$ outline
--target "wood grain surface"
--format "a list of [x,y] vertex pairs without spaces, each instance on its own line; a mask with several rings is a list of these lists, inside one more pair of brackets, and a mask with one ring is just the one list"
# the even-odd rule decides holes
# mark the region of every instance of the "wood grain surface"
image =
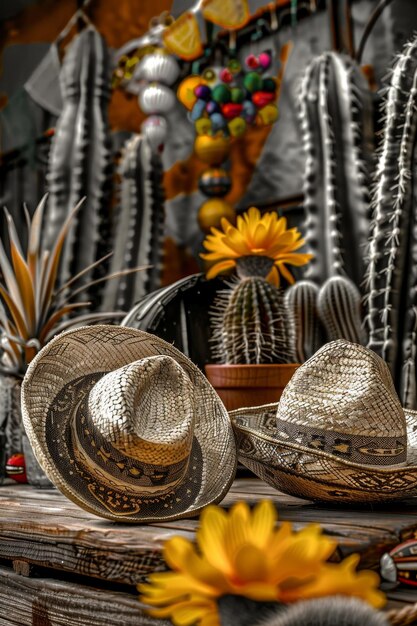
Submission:
[[[166,626],[167,622],[157,622],[147,616],[138,600],[135,585],[150,573],[164,568],[161,552],[164,541],[177,534],[193,539],[198,521],[189,519],[143,526],[113,523],[93,516],[79,508],[55,490],[36,490],[26,485],[3,485],[0,489],[0,626],[105,626]],[[385,506],[363,506],[359,507],[321,506],[277,492],[258,479],[241,479],[236,481],[222,504],[226,509],[241,499],[252,505],[264,498],[272,499],[277,508],[280,520],[290,520],[297,530],[310,522],[320,523],[325,533],[339,542],[333,558],[338,560],[353,552],[361,553],[361,567],[378,569],[380,556],[399,542],[413,536],[417,530],[417,499]],[[400,607],[417,600],[416,592],[399,589],[389,593],[390,607]]]
[[[36,490],[26,485],[0,486],[0,559],[18,561],[129,585],[135,584],[152,571],[163,568],[161,552],[164,541],[177,534],[192,539],[198,521],[188,519],[149,525],[137,525],[119,524],[103,520],[84,511],[68,500],[56,490]],[[242,499],[252,505],[264,498],[271,498],[277,506],[279,519],[293,521],[295,529],[312,522],[321,524],[325,532],[336,540],[339,545],[333,560],[338,560],[353,552],[361,552],[361,566],[377,568],[382,554],[401,541],[412,536],[417,529],[417,500],[383,506],[341,507],[319,506],[303,500],[282,494],[256,479],[236,480],[222,504],[225,508]]]
[[71,582],[59,581],[47,578],[27,578],[19,575],[5,567],[0,567],[0,626],[140,626],[172,626],[169,622],[153,619],[147,616],[136,596],[125,593],[110,591]]

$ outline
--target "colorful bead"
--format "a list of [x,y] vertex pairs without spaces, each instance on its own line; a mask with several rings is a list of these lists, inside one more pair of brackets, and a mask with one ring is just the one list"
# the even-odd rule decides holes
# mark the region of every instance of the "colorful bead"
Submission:
[[240,117],[236,117],[228,123],[228,126],[230,134],[234,137],[240,137],[245,133],[246,129],[246,123],[244,119]]
[[263,70],[265,70],[269,68],[272,62],[272,58],[270,54],[266,52],[262,52],[258,57],[258,61],[260,66]]
[[210,228],[220,226],[221,219],[225,218],[233,223],[236,219],[236,214],[234,208],[228,203],[221,198],[213,198],[206,201],[199,209],[197,217],[198,223],[201,229],[205,232],[210,232]]
[[233,102],[225,104],[222,106],[222,112],[224,117],[228,120],[230,120],[240,115],[242,111],[243,107],[242,104],[236,103],[231,103]]
[[252,99],[253,103],[259,108],[262,108],[271,103],[275,100],[275,95],[276,94],[268,92],[258,91],[253,94]]

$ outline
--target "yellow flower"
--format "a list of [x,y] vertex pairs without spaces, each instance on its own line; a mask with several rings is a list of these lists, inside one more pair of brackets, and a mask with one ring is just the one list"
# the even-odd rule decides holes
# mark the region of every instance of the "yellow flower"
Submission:
[[304,245],[305,241],[301,237],[301,233],[295,228],[287,229],[287,221],[285,217],[278,218],[277,213],[266,213],[262,216],[258,208],[252,207],[244,215],[237,218],[237,226],[235,227],[226,219],[222,217],[221,224],[222,231],[216,228],[211,228],[211,234],[207,236],[203,244],[208,252],[200,255],[204,260],[214,263],[207,273],[207,279],[213,278],[223,271],[235,267],[238,259],[249,256],[264,257],[273,261],[272,266],[267,277],[268,281],[278,286],[280,282],[280,273],[290,284],[294,283],[294,279],[286,265],[300,266],[305,265],[312,258],[311,254],[294,252]]
[[183,537],[174,537],[164,544],[164,558],[172,571],[152,574],[149,578],[149,583],[138,586],[142,602],[155,608],[149,611],[152,616],[160,618],[170,618],[176,626],[220,626],[216,600],[224,594],[240,595],[258,601],[294,602],[298,600],[334,594],[356,596],[365,600],[375,607],[380,607],[384,602],[384,596],[377,588],[379,579],[375,573],[366,571],[356,572],[359,556],[351,555],[340,564],[326,563],[336,546],[335,542],[322,535],[320,526],[312,524],[297,532],[293,531],[290,523],[284,521],[279,528],[275,528],[277,517],[274,505],[269,501],[263,501],[251,512],[247,504],[241,502],[232,507],[229,513],[216,506],[209,506],[202,512],[200,527],[197,533],[197,547]]

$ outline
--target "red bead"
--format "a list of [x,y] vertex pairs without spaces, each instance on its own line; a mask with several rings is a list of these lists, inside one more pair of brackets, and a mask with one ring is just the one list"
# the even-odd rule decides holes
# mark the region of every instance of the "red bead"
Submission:
[[231,83],[233,79],[233,76],[229,69],[225,68],[221,70],[220,74],[220,78],[223,82],[227,83]]
[[259,67],[259,61],[257,57],[256,58],[254,54],[250,54],[246,59],[245,64],[246,62],[247,67],[251,69],[255,69]]
[[227,103],[222,106],[222,113],[224,117],[225,118],[229,120],[239,116],[242,111],[243,107],[242,104],[238,103]]
[[276,97],[274,93],[258,91],[259,92],[255,92],[252,96],[252,100],[256,107],[261,108],[262,108],[268,104],[274,102],[275,98]]

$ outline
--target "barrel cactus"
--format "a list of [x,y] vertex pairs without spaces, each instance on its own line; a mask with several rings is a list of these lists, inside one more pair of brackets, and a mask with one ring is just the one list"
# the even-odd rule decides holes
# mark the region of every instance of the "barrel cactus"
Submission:
[[234,286],[220,294],[213,309],[212,318],[213,334],[212,338],[214,359],[219,362],[223,361],[230,364],[258,364],[270,362],[279,363],[291,363],[295,361],[293,328],[286,311],[282,290],[271,285],[261,276],[250,276],[238,281]]
[[236,275],[219,294],[214,304],[211,315],[213,355],[215,361],[232,364],[293,363],[295,359],[295,340],[293,320],[288,314],[280,281],[282,275],[291,284],[295,280],[286,265],[302,266],[310,260],[311,255],[295,251],[305,244],[297,228],[287,229],[286,218],[278,218],[275,213],[267,213],[262,216],[257,208],[251,208],[245,215],[239,216],[236,228],[223,218],[221,230],[213,228],[203,244],[209,252],[201,256],[206,260],[215,262],[208,272],[207,277],[212,278],[224,270],[235,268]]
[[285,303],[289,316],[293,319],[295,338],[295,348],[296,362],[303,363],[309,358],[321,347],[323,332],[318,315],[317,306],[319,287],[311,281],[306,280],[302,280],[290,287],[285,294]]

